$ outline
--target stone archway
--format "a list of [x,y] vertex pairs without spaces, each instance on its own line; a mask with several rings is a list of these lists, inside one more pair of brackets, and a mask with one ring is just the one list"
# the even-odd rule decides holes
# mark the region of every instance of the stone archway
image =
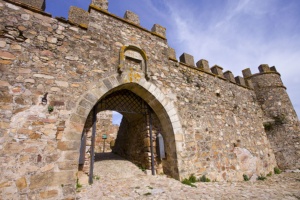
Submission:
[[[82,168],[85,173],[89,174],[89,181],[92,182],[94,157],[96,154],[94,150],[95,144],[95,136],[99,134],[97,131],[97,124],[101,123],[101,119],[94,117],[100,112],[108,110],[113,110],[121,113],[123,117],[117,136],[113,152],[139,166],[140,168],[151,171],[152,174],[159,174],[163,173],[171,176],[175,173],[170,170],[174,165],[173,161],[177,159],[175,154],[171,152],[176,152],[173,137],[168,137],[161,124],[156,114],[147,104],[144,100],[126,88],[130,85],[130,83],[115,88],[104,95],[96,104],[88,116],[86,121],[82,138],[83,139],[87,138],[87,141],[82,140],[82,144],[88,144],[85,149],[85,151],[81,151],[80,159],[81,157],[82,159],[86,151],[87,153],[85,164]],[[160,146],[156,144],[156,140],[159,135],[162,137],[166,136],[165,144],[169,144],[166,149],[166,154],[164,154],[160,157],[156,150]],[[100,159],[99,153],[96,158]],[[162,144],[161,149],[166,146]]]
[[178,152],[182,152],[183,138],[181,126],[177,112],[172,102],[167,98],[163,94],[158,87],[142,78],[138,80],[132,80],[129,82],[125,79],[120,79],[116,74],[100,81],[100,83],[96,85],[83,95],[81,99],[78,103],[72,114],[63,138],[70,141],[70,139],[74,140],[76,137],[77,141],[73,141],[78,147],[78,153],[80,148],[78,143],[81,137],[81,132],[92,109],[99,101],[108,95],[121,90],[127,90],[133,93],[140,98],[144,100],[147,105],[152,109],[160,123],[162,131],[164,134],[166,152],[168,156],[168,170],[165,170],[167,174],[179,180],[180,160]]

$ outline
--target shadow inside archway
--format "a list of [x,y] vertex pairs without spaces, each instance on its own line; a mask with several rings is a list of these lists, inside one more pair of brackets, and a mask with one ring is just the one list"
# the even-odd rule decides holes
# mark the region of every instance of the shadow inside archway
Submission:
[[123,158],[116,154],[112,152],[105,152],[103,153],[95,153],[95,162],[98,162],[108,160],[127,160]]

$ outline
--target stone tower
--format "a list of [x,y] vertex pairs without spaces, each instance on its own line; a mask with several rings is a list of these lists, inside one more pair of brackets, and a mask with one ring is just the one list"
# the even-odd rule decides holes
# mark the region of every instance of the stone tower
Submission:
[[242,72],[245,78],[252,81],[257,98],[257,100],[261,106],[264,113],[264,120],[263,124],[274,151],[278,165],[281,169],[292,169],[300,166],[299,153],[300,153],[299,136],[300,132],[299,127],[299,122],[295,111],[284,86],[279,74],[274,66],[270,68],[266,63],[259,66],[259,73],[252,75],[250,69],[246,69]]

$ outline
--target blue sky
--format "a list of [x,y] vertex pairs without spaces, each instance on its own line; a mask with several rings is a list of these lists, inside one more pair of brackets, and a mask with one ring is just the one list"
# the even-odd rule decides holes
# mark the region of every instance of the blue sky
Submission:
[[[167,28],[167,37],[169,45],[175,49],[178,57],[184,52],[193,55],[196,62],[202,58],[208,60],[211,66],[217,64],[223,67],[224,71],[229,70],[233,72],[235,76],[242,75],[241,71],[246,68],[251,68],[252,73],[258,73],[257,67],[261,64],[268,64],[276,67],[279,72],[298,115],[300,118],[300,4],[300,0],[109,0],[109,12],[122,17],[126,10],[130,10],[139,15],[142,26],[150,30],[155,22]],[[90,0],[48,0],[45,10],[55,16],[63,16],[67,18],[67,13],[70,5],[74,5],[87,10]]]

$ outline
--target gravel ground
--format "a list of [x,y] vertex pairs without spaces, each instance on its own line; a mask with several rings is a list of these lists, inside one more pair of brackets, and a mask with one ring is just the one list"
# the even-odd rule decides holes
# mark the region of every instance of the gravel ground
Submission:
[[111,153],[105,153],[96,158],[94,172],[100,179],[94,180],[94,184],[81,189],[77,194],[77,199],[83,200],[88,199],[103,200],[120,199],[124,200],[141,199],[154,199],[165,200],[200,199],[257,199],[300,200],[300,172],[287,172],[269,177],[265,181],[245,182],[213,182],[205,183],[199,182],[194,184],[198,187],[192,187],[185,185],[178,181],[163,175],[151,176],[153,175],[147,175],[136,166],[130,162],[119,157]]

